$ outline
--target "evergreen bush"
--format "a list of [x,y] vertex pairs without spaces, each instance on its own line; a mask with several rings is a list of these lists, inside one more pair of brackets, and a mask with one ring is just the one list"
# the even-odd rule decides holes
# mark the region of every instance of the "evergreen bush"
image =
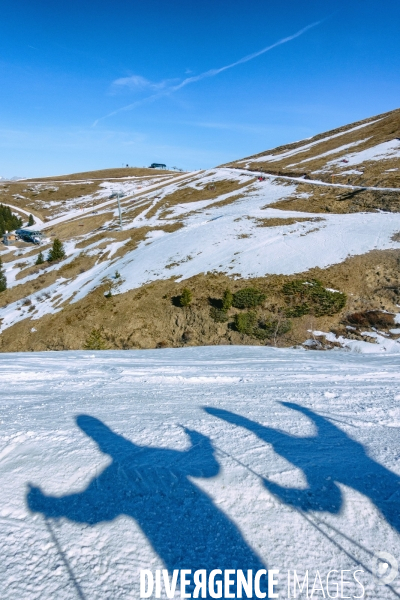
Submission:
[[184,288],[180,297],[180,306],[185,307],[189,306],[191,304],[192,300],[192,293],[190,289],[188,288]]
[[216,322],[224,322],[228,321],[228,317],[227,310],[221,309],[215,307],[211,307],[210,312],[210,317]]
[[271,318],[271,319],[260,321],[257,328],[254,329],[254,336],[259,339],[266,339],[275,338],[285,334],[292,329],[292,324],[290,320],[286,319],[281,319]]
[[227,288],[224,292],[222,299],[222,309],[225,311],[229,310],[232,306],[233,300],[233,296],[232,292],[228,289]]
[[239,309],[253,308],[263,303],[266,297],[267,296],[256,288],[248,287],[250,288],[245,288],[233,294],[232,302],[232,306]]
[[35,223],[34,219],[32,214],[30,214],[28,220],[28,226],[33,226]]
[[253,311],[249,311],[245,313],[237,313],[234,317],[234,323],[236,330],[240,333],[249,335],[253,335],[257,321],[257,314]]
[[6,290],[7,288],[7,281],[3,268],[1,257],[0,258],[0,292],[2,292]]
[[296,305],[286,310],[286,315],[289,317],[293,317],[297,318],[310,313],[311,309],[310,305],[306,302],[304,302],[304,303]]
[[84,345],[84,349],[89,350],[106,350],[107,346],[101,331],[98,329],[93,329],[87,339]]
[[346,304],[347,298],[345,293],[327,290],[319,280],[314,279],[309,281],[299,280],[294,280],[285,284],[282,289],[283,294],[286,302],[289,306],[285,314],[290,317],[299,317],[311,313],[318,317],[321,316],[336,314],[342,310]]
[[40,265],[44,263],[44,258],[43,253],[44,252],[40,251],[35,262],[35,265]]
[[47,262],[53,262],[64,258],[65,256],[65,252],[64,247],[61,241],[57,238],[55,238],[53,242],[53,246],[52,247],[49,251],[47,260],[49,261]]

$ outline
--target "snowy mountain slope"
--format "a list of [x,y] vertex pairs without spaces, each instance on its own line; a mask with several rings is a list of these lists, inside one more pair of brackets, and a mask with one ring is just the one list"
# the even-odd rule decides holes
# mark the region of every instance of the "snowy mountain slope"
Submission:
[[[9,289],[1,294],[0,330],[4,332],[25,321],[24,337],[42,321],[74,305],[78,313],[82,302],[98,292],[112,291],[113,297],[131,294],[147,285],[157,284],[159,291],[166,281],[176,285],[178,294],[180,283],[202,275],[208,278],[222,274],[232,282],[261,278],[266,283],[271,275],[292,276],[341,264],[351,257],[363,256],[373,251],[397,252],[400,248],[400,187],[386,187],[397,182],[397,167],[391,168],[387,179],[363,187],[346,181],[328,182],[321,178],[308,180],[294,175],[266,175],[253,167],[262,168],[263,155],[251,163],[182,174],[137,170],[122,178],[96,176],[92,172],[89,180],[81,179],[85,174],[61,178],[26,181],[0,186],[0,200],[18,208],[26,215],[31,211],[36,219],[35,227],[47,235],[41,249],[46,255],[53,238],[58,237],[64,242],[67,256],[63,261],[34,266],[39,250],[22,242],[0,250]],[[392,163],[398,165],[396,140],[377,142],[395,128],[400,112],[396,111],[352,126],[277,150],[268,155],[274,164],[286,159],[291,169],[297,158],[304,164],[323,160],[325,166],[339,160],[330,145],[351,151],[352,168],[360,160],[368,159],[365,165],[386,166],[388,153],[392,153]],[[388,286],[377,288],[372,300],[359,292],[353,303],[355,308],[360,300],[365,308],[377,308],[397,312],[400,296],[398,276],[386,273]],[[119,225],[117,194],[121,194],[122,229]],[[2,336],[3,348],[10,348],[11,338]],[[348,275],[340,283],[348,293]],[[58,329],[65,329],[68,324],[63,322]],[[372,145],[364,148],[367,137]],[[381,269],[377,269],[376,280],[380,278]],[[96,316],[103,322],[102,312]],[[46,334],[42,328],[39,338]]]
[[[301,579],[309,569],[310,591],[318,569],[327,598],[326,577],[330,569],[345,570],[345,596],[359,596],[362,591],[351,576],[356,568],[367,599],[388,600],[400,596],[399,578],[386,587],[376,579],[376,554],[383,551],[400,556],[398,429],[400,425],[398,357],[390,356],[363,356],[346,353],[313,353],[286,349],[217,347],[137,352],[79,352],[36,354],[4,354],[0,365],[1,415],[0,470],[1,474],[0,539],[2,556],[1,585],[3,600],[104,599],[138,599],[140,569],[261,568],[279,569],[279,597],[287,598],[287,570],[296,570]],[[330,574],[333,585],[341,575]]]
[[[400,230],[400,214],[377,213],[346,215],[321,215],[316,222],[316,215],[285,211],[283,218],[282,212],[267,206],[292,193],[295,187],[273,179],[261,182],[250,180],[246,174],[230,169],[219,169],[183,178],[183,183],[174,181],[152,191],[152,185],[132,203],[131,192],[122,202],[124,217],[123,234],[118,242],[106,232],[96,243],[89,244],[96,231],[80,237],[73,237],[66,246],[68,257],[63,264],[73,262],[82,253],[101,256],[102,260],[76,278],[61,278],[43,291],[51,296],[32,307],[21,308],[19,300],[10,303],[0,311],[3,329],[28,316],[34,320],[54,311],[64,300],[76,302],[118,271],[121,276],[114,293],[120,293],[137,288],[151,281],[173,277],[182,280],[206,271],[225,271],[245,278],[265,276],[270,273],[299,273],[316,266],[323,268],[331,264],[341,262],[349,255],[362,254],[374,249],[399,248],[398,242],[392,240],[395,233]],[[219,182],[230,181],[243,187],[208,200],[183,202],[172,206],[164,201],[178,191],[180,185],[185,185],[185,194],[214,185]],[[16,265],[21,263],[21,255],[6,264],[10,287],[21,286],[36,278],[35,272],[17,280],[14,274]],[[80,216],[76,208],[49,222],[44,231]],[[133,250],[125,250],[129,243],[129,233],[145,227],[147,232]],[[280,218],[296,220],[291,224],[272,227],[262,227],[264,220]],[[114,199],[96,206],[97,212],[107,213],[112,206],[115,221],[117,214]],[[59,269],[59,265],[45,267],[44,275]],[[180,228],[168,234],[168,227],[178,224]],[[121,184],[127,195],[129,184]],[[35,302],[35,293],[29,296],[30,301]],[[119,246],[124,252],[122,256],[117,252]]]
[[[398,248],[400,243],[392,241],[393,235],[400,230],[400,214],[334,215],[316,222],[313,214],[288,212],[287,217],[310,219],[275,228],[257,226],[257,219],[268,219],[279,218],[280,212],[275,209],[262,208],[269,202],[274,201],[285,191],[273,184],[250,194],[243,200],[222,208],[209,208],[206,214],[202,211],[185,217],[185,227],[173,233],[164,232],[161,228],[172,218],[160,220],[157,214],[146,221],[146,225],[158,235],[148,233],[136,249],[126,252],[122,258],[115,255],[115,242],[110,240],[102,252],[106,259],[73,280],[61,279],[51,288],[51,297],[38,305],[35,311],[30,311],[30,317],[34,320],[53,310],[65,300],[78,301],[99,285],[107,277],[111,279],[116,271],[122,275],[115,292],[122,293],[158,279],[176,277],[178,281],[192,277],[198,273],[216,270],[235,273],[245,278],[265,276],[270,273],[292,274],[302,272],[316,266],[323,268],[333,263],[341,262],[350,254],[362,254],[376,248]],[[19,310],[20,304],[17,300],[1,311],[3,322],[2,327],[7,327],[25,317],[27,311]],[[127,232],[145,217],[142,212],[127,227]],[[71,259],[80,252],[71,245],[68,251]],[[177,211],[172,219],[177,215],[183,219],[183,212]],[[19,283],[14,279],[11,285]]]
[[285,174],[305,174],[312,179],[320,179],[331,182],[343,182],[371,186],[400,187],[400,109],[387,113],[316,136],[310,139],[297,142],[230,163],[229,166],[235,166],[246,169]]

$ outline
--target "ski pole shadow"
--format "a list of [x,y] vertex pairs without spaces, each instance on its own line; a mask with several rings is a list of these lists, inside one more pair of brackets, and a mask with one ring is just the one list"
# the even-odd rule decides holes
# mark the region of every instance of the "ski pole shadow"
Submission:
[[305,511],[325,511],[335,514],[341,510],[343,503],[342,493],[337,483],[343,484],[361,493],[371,500],[389,524],[400,532],[400,477],[387,469],[369,456],[363,445],[353,439],[327,419],[307,408],[295,403],[283,402],[281,404],[306,416],[312,421],[316,429],[316,436],[298,437],[258,423],[240,415],[225,410],[209,407],[203,408],[207,413],[234,425],[242,427],[255,434],[261,440],[272,445],[274,451],[303,471],[308,484],[305,489],[287,488],[263,478],[263,483],[269,491],[286,504]]
[[[175,569],[205,569],[209,572],[214,569],[240,569],[247,573],[247,569],[257,570],[266,569],[261,560],[244,539],[238,527],[214,503],[210,496],[200,489],[190,478],[211,478],[217,476],[221,468],[214,455],[214,449],[209,438],[193,430],[184,429],[190,441],[189,449],[182,451],[153,447],[139,446],[113,431],[101,421],[91,416],[81,415],[77,418],[77,424],[85,434],[94,440],[102,452],[111,456],[112,462],[80,492],[58,497],[46,495],[40,488],[29,485],[27,504],[31,511],[41,513],[47,518],[66,518],[73,522],[91,525],[114,520],[122,514],[136,521],[170,573]],[[267,588],[266,576],[263,580],[262,590]]]

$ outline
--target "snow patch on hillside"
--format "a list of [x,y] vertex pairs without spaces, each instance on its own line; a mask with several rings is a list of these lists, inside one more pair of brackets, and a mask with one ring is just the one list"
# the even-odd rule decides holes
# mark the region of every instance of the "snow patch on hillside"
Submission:
[[301,164],[312,161],[341,152],[355,146],[366,142],[369,138],[364,139],[360,140],[346,144],[341,146],[325,152],[300,161],[287,166],[286,168],[288,168]]
[[[400,139],[396,139],[382,143],[362,151],[345,155],[345,158],[349,166],[357,165],[369,161],[376,161],[396,158],[400,158]],[[342,161],[343,157],[336,159],[327,163],[324,170],[332,166],[338,165]]]
[[255,158],[245,159],[237,162],[238,164],[242,163],[265,162],[265,161],[272,162],[276,162],[306,151],[321,143],[324,143],[328,141],[371,125],[382,119],[377,119],[377,120],[368,122],[363,124],[332,135],[323,137],[313,142],[299,146],[299,147],[277,154],[266,154]]

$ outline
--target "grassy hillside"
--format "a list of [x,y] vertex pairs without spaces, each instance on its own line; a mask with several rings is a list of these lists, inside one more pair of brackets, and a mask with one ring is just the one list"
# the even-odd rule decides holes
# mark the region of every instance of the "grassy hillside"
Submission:
[[391,187],[400,187],[400,171],[399,167],[400,151],[400,108],[393,111],[341,127],[331,131],[317,135],[309,139],[289,144],[230,163],[225,166],[231,166],[269,173],[298,176],[304,175],[312,179],[328,182],[341,183],[364,186]]
[[82,172],[43,178],[38,178],[27,180],[26,181],[58,181],[62,181],[85,180],[90,179],[101,180],[113,178],[140,177],[166,175],[176,173],[176,171],[170,171],[162,169],[127,167],[121,168],[114,168]]

